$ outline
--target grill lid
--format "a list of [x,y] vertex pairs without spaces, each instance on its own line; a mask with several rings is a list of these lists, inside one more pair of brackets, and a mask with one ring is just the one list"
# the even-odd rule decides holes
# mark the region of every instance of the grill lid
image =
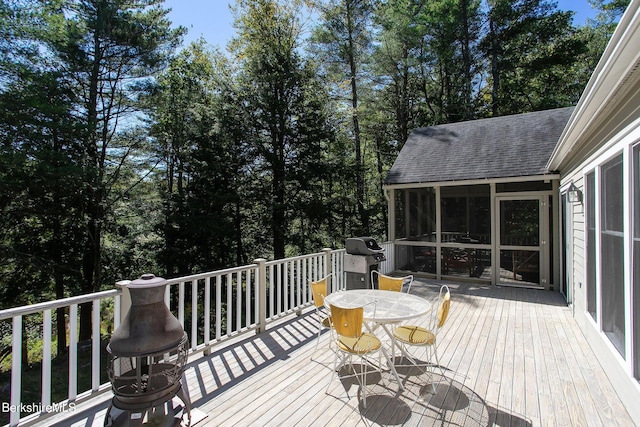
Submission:
[[376,254],[383,250],[372,237],[356,237],[354,238],[349,238],[346,240],[345,247],[347,253],[354,255],[369,255]]

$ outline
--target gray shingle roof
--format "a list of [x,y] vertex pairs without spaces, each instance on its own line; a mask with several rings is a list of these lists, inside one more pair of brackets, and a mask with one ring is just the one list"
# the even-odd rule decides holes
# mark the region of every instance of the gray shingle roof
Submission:
[[386,177],[385,184],[398,184],[436,182],[538,175],[547,173],[546,164],[569,119],[574,107],[564,108],[427,127],[413,130]]

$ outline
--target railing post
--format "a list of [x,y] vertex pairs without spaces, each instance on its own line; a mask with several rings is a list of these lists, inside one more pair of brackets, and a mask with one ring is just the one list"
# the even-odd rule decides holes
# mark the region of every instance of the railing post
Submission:
[[[324,271],[324,277],[326,277],[330,274],[332,274],[332,258],[331,256],[332,252],[332,248],[323,248],[322,250],[324,253],[325,258],[324,263],[325,264]],[[333,276],[327,282],[327,286],[326,293],[327,295],[331,293],[333,288],[332,283]]]
[[266,273],[266,259],[262,258],[254,259],[254,263],[257,264],[257,286],[256,293],[258,310],[257,317],[257,321],[256,334],[264,332],[266,329],[267,286]]
[[115,307],[114,312],[115,317],[114,322],[117,322],[114,329],[118,327],[124,320],[125,317],[128,313],[131,306],[131,298],[127,287],[131,281],[129,280],[122,280],[115,283],[116,288],[121,290],[119,301],[120,301],[120,305]]

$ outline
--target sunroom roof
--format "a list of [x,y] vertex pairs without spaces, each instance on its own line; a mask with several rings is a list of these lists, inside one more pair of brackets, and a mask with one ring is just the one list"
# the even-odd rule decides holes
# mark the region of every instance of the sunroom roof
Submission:
[[574,107],[569,107],[522,114],[483,119],[421,128],[413,130],[385,179],[385,185],[452,181],[530,176],[547,174],[546,164],[568,121]]

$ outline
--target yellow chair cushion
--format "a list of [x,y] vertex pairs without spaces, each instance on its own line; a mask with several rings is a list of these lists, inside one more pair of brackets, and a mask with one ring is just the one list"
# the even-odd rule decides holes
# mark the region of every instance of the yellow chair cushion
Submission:
[[440,305],[437,316],[438,320],[438,328],[441,328],[445,323],[448,317],[450,306],[450,294],[451,293],[447,292],[444,297],[442,302]]
[[380,274],[378,277],[378,288],[381,290],[386,290],[400,292],[402,291],[403,282],[403,278],[394,278],[386,276]]
[[401,326],[395,329],[394,334],[397,339],[408,344],[415,345],[433,345],[435,342],[435,335],[430,331],[423,327],[408,325],[404,325],[406,326]]
[[327,291],[327,279],[325,278],[315,282],[311,282],[310,285],[312,291],[313,299],[314,303],[316,307],[320,307],[324,305],[324,297]]
[[360,336],[355,338],[350,337],[340,336],[337,342],[339,348],[343,351],[355,354],[364,354],[378,350],[381,346],[380,340],[374,335],[367,333],[365,333]]

